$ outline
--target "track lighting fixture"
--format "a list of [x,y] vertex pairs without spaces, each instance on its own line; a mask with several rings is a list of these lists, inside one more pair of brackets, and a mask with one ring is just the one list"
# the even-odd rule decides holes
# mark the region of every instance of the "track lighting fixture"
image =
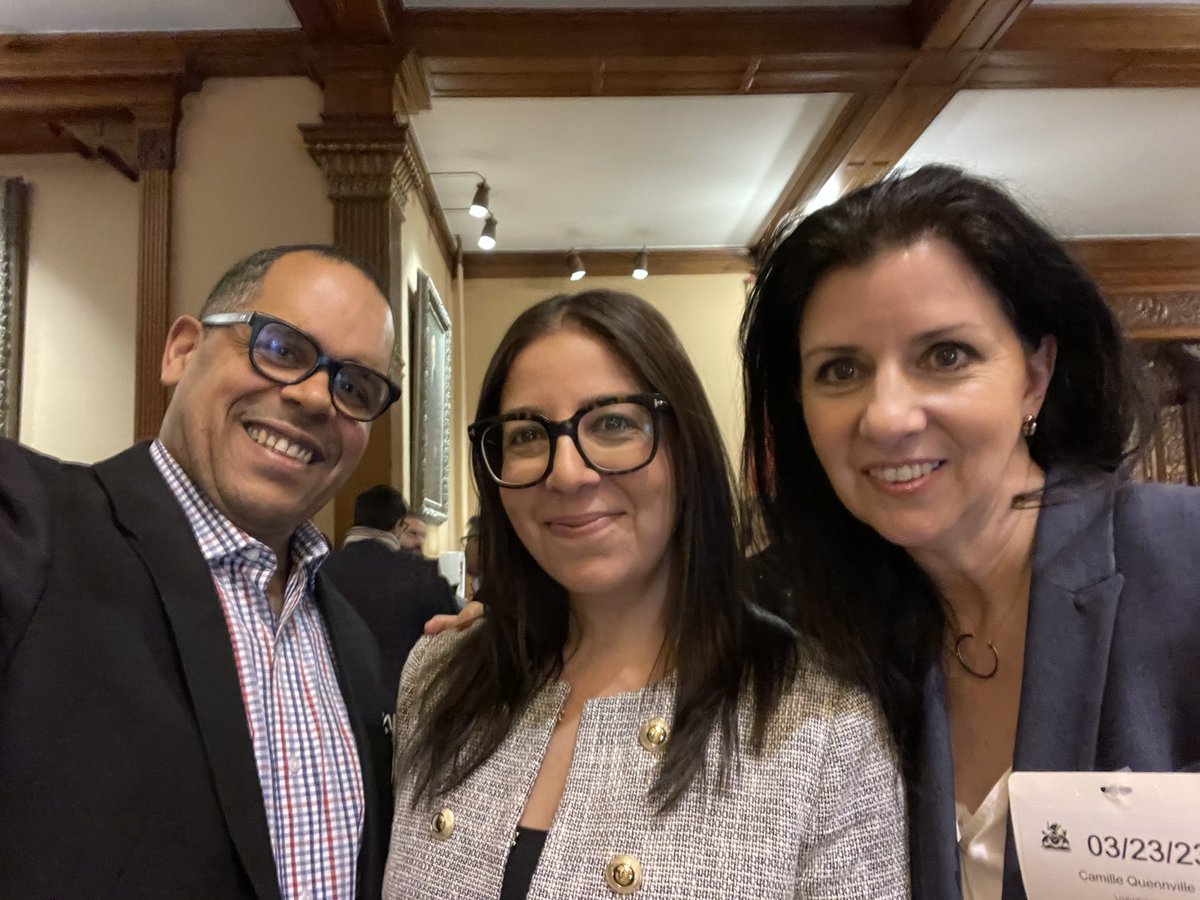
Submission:
[[576,281],[581,280],[586,274],[586,270],[579,254],[571,250],[567,260],[570,271],[570,281]]
[[490,213],[489,199],[490,189],[485,179],[478,183],[469,211],[470,215],[476,218],[486,218]]
[[644,246],[636,258],[632,273],[632,277],[637,280],[644,280],[648,275],[648,253]]
[[492,212],[490,201],[490,187],[485,176],[475,170],[462,170],[458,171],[440,171],[430,172],[429,176],[473,176],[478,179],[470,206],[441,206],[442,212],[467,211],[473,218],[486,219],[477,243],[482,250],[492,250],[496,244],[496,229],[497,221]]
[[490,250],[494,248],[496,244],[496,233],[497,221],[494,216],[488,215],[477,243],[480,248],[484,250]]

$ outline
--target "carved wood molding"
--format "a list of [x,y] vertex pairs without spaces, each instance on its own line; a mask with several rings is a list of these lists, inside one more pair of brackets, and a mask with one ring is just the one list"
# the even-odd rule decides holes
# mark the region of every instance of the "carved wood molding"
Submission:
[[325,174],[331,200],[395,198],[403,207],[410,192],[422,189],[425,180],[413,149],[408,125],[371,123],[363,124],[336,122],[299,126],[308,152]]
[[1121,294],[1111,295],[1107,298],[1125,332],[1131,339],[1147,341],[1178,340],[1200,341],[1200,291],[1192,292],[1168,292],[1149,294]]

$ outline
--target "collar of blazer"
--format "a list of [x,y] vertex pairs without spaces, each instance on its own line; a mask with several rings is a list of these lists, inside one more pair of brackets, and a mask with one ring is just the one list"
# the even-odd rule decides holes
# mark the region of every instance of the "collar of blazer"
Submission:
[[98,478],[111,500],[118,525],[125,530],[159,593],[178,648],[182,668],[229,831],[258,898],[278,900],[280,893],[256,765],[227,627],[209,569],[197,547],[188,519],[149,455],[148,444],[142,443],[94,466]]

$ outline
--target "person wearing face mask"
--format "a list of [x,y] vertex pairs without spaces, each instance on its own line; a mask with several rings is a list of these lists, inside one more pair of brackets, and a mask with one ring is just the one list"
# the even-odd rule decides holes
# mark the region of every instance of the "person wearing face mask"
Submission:
[[896,763],[877,708],[863,693],[832,677],[782,622],[748,603],[740,583],[733,496],[719,432],[698,378],[671,328],[657,311],[631,294],[594,291],[550,298],[522,313],[506,333],[487,370],[470,436],[480,501],[481,566],[486,573],[486,614],[468,628],[421,639],[405,666],[396,716],[396,801],[384,897],[474,900],[614,896],[718,898],[899,898],[908,896],[903,803]]
[[174,390],[158,437],[93,466],[62,463],[0,439],[0,854],[0,896],[13,897],[317,898],[379,896],[387,835],[390,753],[382,722],[389,709],[370,632],[318,568],[330,548],[308,518],[333,497],[364,454],[371,423],[400,395],[388,376],[395,338],[389,304],[374,276],[330,246],[308,245],[260,250],[223,275],[196,317],[183,315],[169,328],[161,380]]
[[1193,663],[1200,636],[1200,489],[1131,483],[1125,472],[1151,421],[1116,321],[1091,279],[1048,232],[993,185],[946,166],[931,166],[866,187],[801,220],[774,248],[763,265],[741,328],[746,384],[746,457],[767,549],[758,558],[768,602],[822,645],[834,670],[869,689],[882,705],[905,763],[910,798],[913,895],[926,899],[1021,900],[1026,894],[1010,830],[1009,773],[1099,771],[1174,772],[1200,763],[1200,693]]

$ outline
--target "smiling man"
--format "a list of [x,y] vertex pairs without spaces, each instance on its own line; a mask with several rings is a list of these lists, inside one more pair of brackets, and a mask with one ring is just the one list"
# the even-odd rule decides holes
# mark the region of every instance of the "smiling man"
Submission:
[[391,310],[374,277],[349,258],[325,246],[266,249],[240,262],[219,281],[197,317],[182,316],[169,329],[161,378],[174,392],[158,438],[94,466],[68,465],[0,440],[0,835],[0,896],[109,896],[318,898],[378,896],[390,820],[389,749],[381,724],[392,699],[383,695],[372,636],[318,568],[330,549],[308,518],[334,496],[365,452],[370,425],[400,394],[387,375],[395,340]]

